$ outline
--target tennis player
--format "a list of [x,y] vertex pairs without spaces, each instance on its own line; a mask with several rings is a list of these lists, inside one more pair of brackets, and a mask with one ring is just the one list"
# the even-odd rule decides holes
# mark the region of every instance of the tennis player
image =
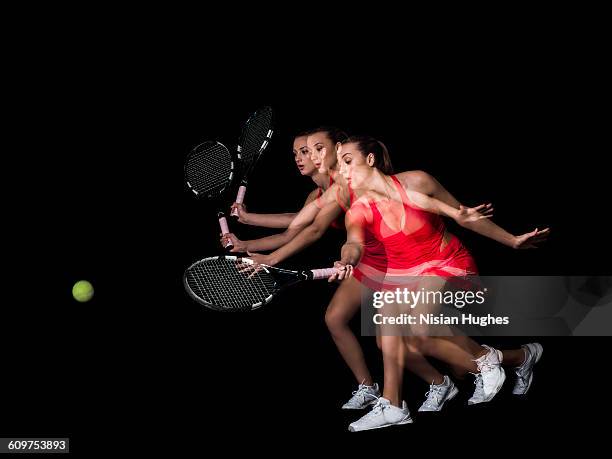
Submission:
[[[372,402],[378,395],[377,387],[372,381],[364,361],[360,346],[348,326],[348,321],[360,306],[360,288],[358,284],[349,280],[341,285],[327,310],[326,321],[339,349],[345,360],[361,384],[351,400],[345,404],[344,408],[362,408]],[[451,340],[445,340],[434,346],[427,346],[429,352],[441,359],[473,371],[477,374],[477,387],[470,403],[477,403],[490,400],[501,385],[499,381],[503,378],[499,363],[501,353],[490,348],[482,347],[471,341],[472,353],[467,352]],[[314,223],[289,244],[267,256],[257,254],[252,256],[256,261],[266,264],[274,265],[317,238],[327,224],[335,218],[335,213],[339,211],[332,204],[333,212],[320,212]],[[418,359],[418,365],[413,364],[411,369],[425,379],[433,383],[421,410],[438,410],[456,391],[448,377],[441,375],[423,359]],[[450,201],[459,208],[457,201],[433,179],[425,173],[412,171],[401,174],[403,178],[409,180],[413,188],[436,193]],[[333,172],[335,155],[325,155],[325,148],[316,136],[309,136],[308,145],[315,165],[319,165],[321,172]],[[516,248],[529,246],[529,241],[537,234],[528,234],[515,239]],[[505,363],[513,362],[512,353],[516,354],[518,361],[525,360],[525,350],[510,351]],[[499,237],[500,232],[507,241],[514,237],[499,229],[492,233],[489,227],[486,232],[489,237]],[[375,244],[382,241],[371,240],[366,246],[370,253],[376,254]],[[456,243],[447,235],[449,248],[455,247]],[[463,337],[463,347],[472,340]],[[382,263],[387,262],[384,256],[380,258]],[[491,365],[491,360],[496,361],[495,365]],[[464,207],[462,213],[468,211]],[[401,201],[401,196],[395,199]],[[444,355],[440,355],[442,348]],[[524,364],[523,369],[529,366]]]

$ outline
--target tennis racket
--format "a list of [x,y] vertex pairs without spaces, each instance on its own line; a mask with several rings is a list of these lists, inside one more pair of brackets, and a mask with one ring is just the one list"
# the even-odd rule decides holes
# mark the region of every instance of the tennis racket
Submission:
[[[184,167],[185,181],[190,190],[199,198],[218,200],[221,205],[224,193],[230,186],[234,173],[234,164],[229,151],[223,144],[213,141],[208,141],[198,145],[191,150],[186,159]],[[222,234],[226,236],[229,232],[227,221],[223,212],[219,210],[217,215]],[[230,241],[225,246],[227,250],[234,248]]]
[[225,255],[205,258],[192,264],[184,273],[184,284],[187,291],[192,298],[199,303],[209,308],[220,311],[243,311],[254,310],[268,303],[282,290],[290,286],[303,281],[327,278],[336,272],[335,268],[294,271],[261,265],[259,270],[245,271],[245,266],[254,265],[251,259]]
[[[238,190],[235,202],[239,204],[243,203],[246,192],[248,179],[258,160],[263,152],[266,148],[273,134],[273,112],[271,107],[266,106],[251,115],[243,127],[237,150],[237,154],[240,161],[242,178],[240,186]],[[238,211],[234,208],[231,213],[232,216],[238,216]]]

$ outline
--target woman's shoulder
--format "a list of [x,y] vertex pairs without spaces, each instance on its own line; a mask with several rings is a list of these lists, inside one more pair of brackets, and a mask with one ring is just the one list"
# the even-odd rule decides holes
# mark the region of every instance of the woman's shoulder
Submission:
[[354,195],[351,204],[351,209],[355,208],[364,209],[370,209],[373,202],[380,198],[377,194],[370,191],[366,191],[366,192]]
[[321,188],[318,187],[309,192],[304,205],[307,205],[311,203],[316,201],[320,197],[322,192]]
[[423,170],[414,170],[410,171],[406,171],[394,175],[404,188],[409,191],[417,191],[421,193],[429,195],[433,190],[435,188],[436,182],[435,178]]
[[308,198],[311,199],[315,199],[323,194],[323,192],[322,188],[318,187],[316,187],[308,194]]
[[372,212],[369,201],[364,195],[354,201],[346,213],[347,222],[367,223],[371,222],[372,218]]

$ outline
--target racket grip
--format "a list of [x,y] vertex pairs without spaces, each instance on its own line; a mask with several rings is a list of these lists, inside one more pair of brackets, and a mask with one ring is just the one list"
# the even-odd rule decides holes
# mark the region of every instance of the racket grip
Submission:
[[[221,232],[224,236],[225,235],[229,233],[229,228],[224,214],[223,213],[219,213],[218,215]],[[234,247],[231,241],[229,241],[225,244],[224,248],[230,250]]]
[[[237,196],[235,202],[239,204],[242,204],[244,200],[244,197],[246,193],[246,186],[242,185],[241,185],[238,190]],[[230,215],[235,217],[238,216],[238,212],[236,209],[232,209],[232,210]]]
[[314,280],[323,279],[327,279],[338,271],[334,268],[327,268],[325,269],[315,269],[310,271],[313,273],[313,278]]

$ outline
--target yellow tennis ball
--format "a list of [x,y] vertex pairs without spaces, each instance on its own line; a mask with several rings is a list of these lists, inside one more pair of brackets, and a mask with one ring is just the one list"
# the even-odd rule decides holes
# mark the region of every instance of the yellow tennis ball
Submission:
[[85,280],[80,280],[73,285],[72,292],[73,296],[77,301],[81,302],[85,302],[89,301],[92,297],[94,293],[93,287],[91,283]]

